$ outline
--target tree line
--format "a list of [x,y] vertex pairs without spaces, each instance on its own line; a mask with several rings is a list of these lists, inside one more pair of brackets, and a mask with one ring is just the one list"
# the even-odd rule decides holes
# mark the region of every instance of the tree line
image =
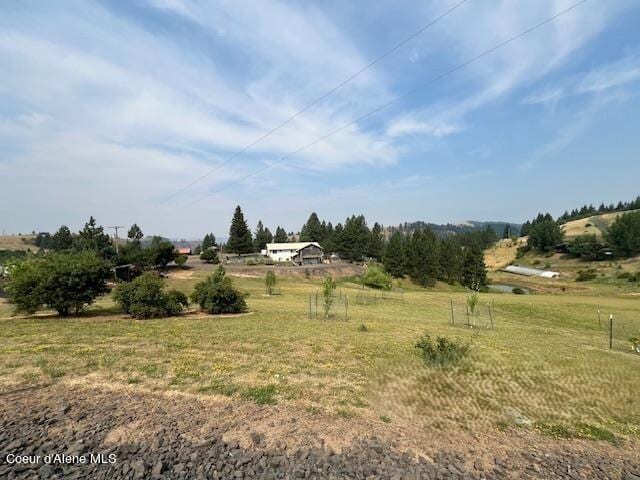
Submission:
[[[589,261],[596,261],[615,256],[626,258],[640,254],[640,211],[627,211],[616,218],[601,239],[594,234],[586,234],[580,235],[563,244],[565,235],[559,219],[555,221],[550,214],[540,214],[533,220],[523,225],[523,233],[529,236],[527,245],[522,251],[533,249],[543,253],[548,253],[559,247],[571,256]],[[635,207],[634,201],[623,205]]]
[[[454,283],[458,282],[470,288],[483,288],[487,281],[483,255],[483,251],[498,240],[498,234],[489,226],[480,231],[468,231],[453,235],[438,236],[427,227],[406,234],[397,230],[386,240],[383,226],[376,222],[370,229],[364,215],[352,215],[334,226],[329,222],[322,220],[313,211],[300,230],[299,241],[318,242],[328,254],[337,253],[342,260],[357,262],[370,260],[382,262],[388,273],[397,278],[408,276],[419,284],[425,286],[432,286],[438,280]],[[257,238],[264,229],[260,221],[253,237],[239,205],[234,212],[225,251],[232,253],[250,253],[258,250]]]

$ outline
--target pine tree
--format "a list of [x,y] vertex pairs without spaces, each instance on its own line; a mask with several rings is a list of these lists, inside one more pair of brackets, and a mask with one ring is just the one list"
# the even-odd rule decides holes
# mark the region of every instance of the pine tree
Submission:
[[138,245],[139,246],[141,241],[144,236],[143,232],[142,231],[138,225],[134,223],[130,228],[128,231],[128,238],[134,245]]
[[376,222],[371,230],[370,234],[370,238],[368,248],[367,255],[379,261],[383,259],[384,245],[384,236],[382,230],[382,226]]
[[261,221],[258,221],[255,233],[254,245],[254,249],[257,253],[266,248],[266,244],[273,242],[273,237],[271,233],[268,229],[265,229]]
[[277,226],[275,235],[273,239],[274,243],[287,243],[288,241],[288,236],[285,230],[279,226]]
[[508,224],[506,224],[503,231],[502,238],[505,239],[511,238],[511,226]]
[[487,278],[486,267],[484,261],[484,253],[479,244],[475,244],[465,250],[462,271],[462,284],[468,288],[479,289],[486,286],[487,282]]
[[252,236],[245,219],[240,206],[237,206],[234,213],[229,232],[229,238],[226,247],[227,251],[231,253],[242,254],[251,253],[253,250],[253,245]]
[[404,236],[397,229],[391,236],[384,250],[383,263],[386,271],[394,277],[401,278],[407,273],[407,261],[405,247],[405,241]]
[[52,237],[52,249],[58,251],[71,249],[73,246],[73,237],[70,230],[66,225],[62,225],[58,230]]
[[354,215],[345,221],[344,229],[337,242],[337,249],[341,257],[346,260],[353,261],[362,261],[368,247],[370,239],[370,233],[363,215],[356,216]]
[[212,247],[217,247],[215,235],[213,233],[209,233],[204,236],[201,246],[201,251],[205,251],[210,249]]
[[447,283],[452,284],[461,280],[463,256],[463,250],[455,238],[445,238],[440,243],[440,269],[441,279]]
[[335,234],[333,226],[330,221],[326,226],[323,240],[321,244],[324,249],[325,253],[329,254],[336,251]]
[[89,220],[78,234],[75,240],[75,249],[82,251],[92,250],[97,252],[104,258],[109,258],[114,256],[114,251],[109,236],[104,233],[104,228],[101,226],[97,226],[95,219],[91,216]]
[[434,234],[430,229],[416,230],[412,235],[408,245],[407,257],[409,266],[409,274],[414,281],[423,286],[434,286],[437,279],[440,275],[440,262],[437,239]]
[[302,228],[300,232],[299,240],[306,242],[319,242],[323,240],[323,233],[322,226],[318,217],[314,211],[305,224]]

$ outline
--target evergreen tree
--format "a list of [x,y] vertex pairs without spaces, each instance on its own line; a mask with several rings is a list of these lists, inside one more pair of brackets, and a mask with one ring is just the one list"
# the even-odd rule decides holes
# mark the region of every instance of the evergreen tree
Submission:
[[52,237],[52,249],[56,251],[68,250],[73,247],[73,237],[70,230],[66,225],[62,225],[58,230]]
[[487,282],[487,278],[486,267],[484,261],[484,252],[478,243],[465,250],[462,271],[462,284],[469,288],[476,289],[480,289],[486,286]]
[[523,236],[528,236],[531,228],[531,223],[530,221],[526,221],[522,226],[521,228],[520,235]]
[[384,236],[382,230],[382,226],[376,222],[371,230],[369,244],[368,248],[367,255],[379,261],[382,260],[384,251]]
[[273,237],[271,233],[268,229],[265,229],[261,221],[258,221],[255,233],[254,245],[254,249],[257,253],[266,248],[266,244],[273,242]]
[[213,233],[209,233],[204,236],[201,246],[201,251],[204,251],[208,250],[212,247],[217,247],[216,239],[214,234]]
[[407,261],[405,247],[405,241],[404,236],[397,229],[391,236],[385,248],[384,252],[383,263],[386,271],[390,273],[393,277],[402,278],[407,272]]
[[251,253],[253,250],[253,245],[252,236],[240,207],[241,206],[237,206],[234,213],[229,232],[229,237],[226,248],[228,252],[233,253],[242,254]]
[[463,257],[463,251],[460,245],[455,238],[444,238],[440,244],[440,267],[441,279],[447,283],[452,284],[461,280]]
[[97,226],[95,219],[91,216],[88,221],[75,239],[74,245],[77,250],[82,251],[87,251],[91,250],[96,252],[104,258],[110,258],[114,256],[114,250],[109,236],[104,233],[104,228],[101,226]]
[[274,243],[287,243],[288,241],[288,236],[285,230],[279,226],[277,226],[275,235],[273,239]]
[[325,253],[329,254],[336,251],[335,234],[334,229],[331,222],[328,222],[325,229],[325,233],[323,241],[321,245],[324,247]]
[[437,279],[440,275],[440,262],[437,239],[434,233],[429,229],[415,231],[411,237],[408,246],[407,256],[409,268],[409,274],[414,281],[423,286],[434,286]]
[[141,241],[144,236],[142,231],[138,225],[134,223],[130,228],[128,231],[128,239],[134,244],[139,246]]
[[533,226],[532,227],[529,233],[528,246],[542,252],[550,252],[557,244],[561,243],[564,237],[564,233],[558,224],[552,220],[545,220]]
[[342,257],[340,253],[343,240],[344,226],[339,222],[335,227],[333,231],[332,242],[334,247],[332,251],[338,253]]
[[629,257],[640,253],[640,211],[626,213],[621,215],[613,222],[605,236],[606,241],[611,245],[617,254],[625,257]]
[[511,238],[512,233],[511,230],[511,226],[508,224],[506,224],[503,231],[502,238],[505,239]]
[[316,242],[320,242],[324,239],[322,226],[318,217],[314,211],[305,224],[302,228],[300,234],[299,241],[309,242],[308,241]]
[[354,215],[345,221],[344,228],[337,243],[338,251],[343,259],[351,261],[362,261],[363,257],[367,251],[370,240],[370,233],[363,215],[356,216]]

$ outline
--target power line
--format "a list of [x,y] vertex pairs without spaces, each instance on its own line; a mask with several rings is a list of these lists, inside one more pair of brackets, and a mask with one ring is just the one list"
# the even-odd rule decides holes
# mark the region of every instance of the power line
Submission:
[[[361,121],[396,103],[403,98],[410,96],[428,86],[445,77],[450,75],[476,61],[513,42],[540,28],[585,3],[588,0],[581,0],[564,10],[527,29],[519,34],[508,39],[459,64],[432,78],[422,84],[387,102],[377,107],[352,121],[297,149],[281,157],[277,160],[272,162],[263,168],[253,172],[238,180],[231,183],[240,183],[271,168],[296,154],[313,146],[357,124]],[[189,204],[191,205],[200,201],[225,189],[228,185],[213,191]]]
[[275,127],[265,133],[254,141],[237,152],[213,168],[184,187],[170,195],[164,202],[178,195],[209,176],[240,155],[245,152],[288,124],[296,118],[338,90],[383,59],[390,55],[409,42],[423,33],[438,22],[447,16],[468,0],[463,0],[450,8],[423,27],[407,37],[393,47],[382,54],[324,94],[305,106],[300,110]]

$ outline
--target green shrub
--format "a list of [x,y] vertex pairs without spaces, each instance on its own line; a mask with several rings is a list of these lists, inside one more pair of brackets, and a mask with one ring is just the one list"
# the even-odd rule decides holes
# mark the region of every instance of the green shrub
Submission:
[[469,344],[458,341],[452,341],[444,337],[439,337],[434,341],[430,334],[425,332],[418,340],[415,345],[419,355],[428,365],[436,367],[445,367],[455,365],[468,356],[470,349]]
[[223,267],[219,266],[213,274],[203,281],[196,284],[194,291],[191,295],[191,299],[203,310],[208,313],[214,314],[237,313],[241,313],[247,311],[247,306],[245,300],[246,295],[241,293],[233,287],[231,279],[226,277],[226,273]]
[[368,331],[368,327],[364,324],[360,324],[358,328],[358,331],[362,332],[366,332]]
[[520,287],[515,287],[512,289],[512,293],[518,295],[524,295],[525,293],[525,291]]
[[175,258],[175,262],[179,267],[183,267],[186,263],[188,258],[187,255],[179,255]]
[[201,252],[200,257],[201,260],[206,263],[211,263],[215,264],[219,263],[218,255],[215,249],[209,248]]
[[597,271],[594,269],[589,269],[585,270],[582,270],[578,271],[578,275],[576,279],[577,282],[581,282],[593,280],[598,277],[597,276]]
[[13,266],[5,288],[10,301],[14,306],[16,312],[33,313],[40,309],[54,309],[63,317],[72,312],[79,313],[97,298],[108,291],[107,279],[111,278],[111,265],[91,250],[83,252],[52,252],[39,257],[18,262]]
[[336,288],[336,283],[334,279],[329,275],[327,275],[324,280],[322,285],[323,303],[325,318],[329,318],[330,311],[331,307],[334,302],[334,297],[333,295]]
[[277,283],[277,279],[275,274],[272,270],[268,270],[265,276],[265,282],[266,290],[268,295],[272,295],[273,291],[273,289]]
[[128,283],[124,283],[117,286],[114,293],[114,299],[123,311],[137,319],[160,318],[179,314],[188,304],[188,297],[183,293],[176,290],[165,291],[164,280],[152,272],[147,272]]
[[391,281],[391,277],[384,269],[377,265],[370,264],[362,276],[362,283],[366,286],[373,288],[385,290],[387,291],[391,289],[392,284]]

